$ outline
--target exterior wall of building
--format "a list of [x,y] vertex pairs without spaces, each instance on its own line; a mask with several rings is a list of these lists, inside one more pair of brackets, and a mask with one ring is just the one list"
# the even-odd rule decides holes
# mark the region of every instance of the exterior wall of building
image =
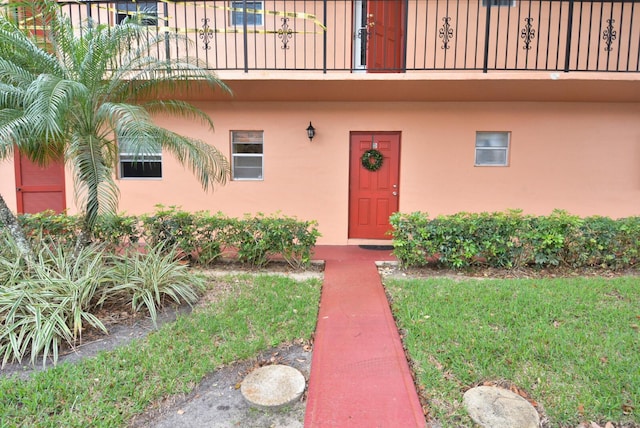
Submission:
[[[439,103],[427,102],[405,103],[204,103],[200,105],[214,117],[217,129],[213,136],[202,130],[196,132],[183,123],[171,122],[170,126],[204,139],[230,154],[230,130],[264,130],[264,181],[233,181],[205,195],[194,178],[167,158],[163,180],[121,180],[121,209],[131,213],[149,212],[156,203],[180,206],[184,209],[220,211],[237,217],[245,213],[281,213],[319,221],[323,243],[344,244],[348,242],[348,220],[349,136],[351,131],[401,131],[401,150],[399,194],[401,212],[426,211],[433,215],[467,211],[497,211],[514,208],[533,214],[547,214],[556,208],[584,216],[597,214],[618,217],[640,214],[640,126],[637,119],[640,109],[638,104],[520,103]],[[475,131],[507,131],[511,133],[509,167],[474,167]],[[310,119],[317,129],[317,135],[311,143],[304,133]]]
[[[286,67],[318,69],[317,26],[307,15],[294,29],[301,32],[309,43],[282,49],[276,32],[281,15],[265,15],[265,27],[271,34],[252,34],[254,46],[263,37],[275,38],[279,44],[260,45],[258,60],[281,71],[220,71],[220,77],[233,89],[233,96],[203,90],[177,96],[191,100],[211,115],[216,125],[215,134],[191,122],[167,118],[157,118],[162,125],[212,144],[231,157],[230,131],[237,130],[264,130],[264,179],[260,181],[232,181],[205,194],[191,173],[164,154],[162,179],[119,179],[122,211],[134,214],[151,212],[156,204],[179,206],[186,210],[221,211],[233,217],[256,212],[277,213],[318,220],[322,234],[321,243],[342,244],[348,243],[349,169],[349,140],[351,132],[401,132],[399,202],[401,212],[421,210],[433,215],[467,211],[496,211],[514,208],[533,214],[546,214],[557,207],[582,216],[598,214],[616,217],[640,215],[640,79],[639,73],[475,72],[373,73],[282,71]],[[477,2],[442,1],[436,9],[433,2],[409,1],[407,40],[424,42],[408,60],[407,67],[477,67],[480,60],[459,47],[466,26],[465,43],[483,45],[484,39],[469,41],[469,37],[484,36],[474,25],[484,19]],[[572,48],[577,66],[587,61],[586,52],[602,55],[597,70],[638,62],[638,38],[629,39],[629,33],[617,34],[616,46],[626,46],[631,57],[605,51],[601,31],[606,18],[635,29],[640,8],[625,2],[610,7],[603,3],[595,3],[595,12],[583,5],[575,11],[574,28],[582,38]],[[543,45],[566,34],[566,28],[560,25],[561,2],[541,5],[536,2],[518,2],[532,7],[492,7],[493,29],[508,21],[509,34],[517,34],[524,16],[558,30],[544,39],[538,30],[535,41],[540,50],[559,58],[566,54]],[[351,2],[328,2],[334,25],[326,31],[336,69],[351,68]],[[476,131],[504,131],[510,133],[509,167],[474,167]],[[188,11],[207,12],[208,19],[229,30],[227,2],[220,1],[184,9],[184,5],[167,15],[180,21],[169,27],[194,29],[203,23]],[[508,56],[489,57],[495,67],[536,60],[523,46],[521,37],[503,37],[501,32],[495,36],[501,46],[489,52],[509,52]],[[231,61],[243,60],[237,33],[213,33],[216,50],[201,58],[209,61],[222,54]],[[17,209],[13,160],[0,162],[0,193],[12,209]],[[451,17],[450,25],[456,29],[449,49],[441,49],[437,30],[444,15]],[[68,212],[77,213],[72,188],[72,172],[66,174]],[[105,24],[113,21],[114,11],[102,4],[95,19]],[[265,2],[267,9],[283,10],[293,3],[289,1]],[[310,142],[304,132],[310,120],[317,129],[317,136]],[[599,30],[586,39],[586,24]],[[446,9],[454,4],[463,6],[463,12]],[[315,8],[312,14],[322,21],[321,9]],[[430,28],[427,38],[419,37],[424,28]],[[592,22],[586,16],[598,16],[598,22]],[[265,53],[265,46],[278,54]],[[303,2],[310,7],[321,3]]]
[[[498,211],[508,209],[523,209],[525,213],[546,214],[557,208],[582,216],[601,215],[616,217],[640,215],[640,103],[508,102],[199,102],[198,106],[210,114],[216,125],[215,134],[188,121],[158,118],[166,127],[208,141],[230,157],[230,130],[264,130],[264,179],[260,181],[232,181],[206,194],[191,174],[164,153],[162,179],[120,179],[120,210],[132,214],[151,212],[156,204],[175,205],[189,211],[206,210],[239,217],[246,213],[278,213],[318,221],[323,235],[319,242],[327,244],[348,244],[349,158],[349,132],[401,131],[399,201],[402,212],[425,211],[433,215],[467,211]],[[476,131],[505,131],[511,133],[509,165],[505,167],[474,167]],[[0,192],[11,207],[15,209],[15,192],[12,161],[4,161],[0,168]],[[75,212],[70,172],[67,196],[70,212]],[[317,136],[310,143],[305,131],[310,120],[316,128]]]
[[17,203],[15,185],[15,171],[13,158],[10,158],[0,162],[0,193],[11,210],[15,213],[17,209]]

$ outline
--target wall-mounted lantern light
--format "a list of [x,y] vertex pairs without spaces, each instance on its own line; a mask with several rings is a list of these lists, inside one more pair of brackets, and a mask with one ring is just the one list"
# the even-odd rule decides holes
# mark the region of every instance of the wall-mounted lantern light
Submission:
[[315,135],[315,129],[310,121],[309,125],[306,130],[307,132],[308,137],[311,142]]

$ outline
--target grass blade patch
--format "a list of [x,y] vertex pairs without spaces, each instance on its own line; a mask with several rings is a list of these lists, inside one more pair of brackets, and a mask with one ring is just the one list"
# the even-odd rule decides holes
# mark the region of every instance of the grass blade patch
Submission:
[[289,278],[275,276],[243,277],[209,280],[208,288],[213,291],[218,288],[226,290],[210,304],[199,305],[192,313],[164,326],[144,339],[110,352],[105,352],[76,364],[61,364],[54,368],[35,374],[28,380],[0,377],[0,425],[69,427],[103,426],[107,427],[126,426],[132,416],[143,411],[150,404],[172,394],[188,393],[206,374],[234,361],[247,358],[273,346],[310,338],[316,323],[321,284],[319,280],[296,281]]
[[592,278],[518,280],[472,280],[458,281],[446,279],[408,280],[385,280],[393,302],[393,311],[404,334],[405,343],[415,367],[418,382],[423,388],[434,416],[447,426],[472,424],[461,409],[462,394],[465,389],[481,382],[506,380],[527,391],[545,410],[553,426],[573,427],[584,421],[611,422],[636,426],[640,423],[640,336],[638,330],[640,291],[637,277],[624,277],[611,279]]

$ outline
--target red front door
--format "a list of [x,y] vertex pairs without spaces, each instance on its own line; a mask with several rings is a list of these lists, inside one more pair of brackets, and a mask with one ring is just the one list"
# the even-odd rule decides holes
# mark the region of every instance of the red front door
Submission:
[[403,72],[405,67],[405,45],[404,41],[405,35],[405,0],[368,0],[367,10],[368,24],[367,63],[367,70],[371,72]]
[[61,161],[51,162],[45,167],[40,166],[32,162],[27,158],[16,151],[15,156],[16,187],[17,203],[17,209],[19,213],[35,213],[47,210],[52,210],[58,213],[63,212],[66,208],[64,165]]
[[[380,239],[391,239],[387,233],[391,228],[389,221],[389,216],[398,210],[400,133],[359,133],[351,133],[350,150],[350,186],[349,209],[349,238]],[[376,149],[384,155],[381,167],[375,171],[368,170],[362,164],[362,156],[369,149]]]

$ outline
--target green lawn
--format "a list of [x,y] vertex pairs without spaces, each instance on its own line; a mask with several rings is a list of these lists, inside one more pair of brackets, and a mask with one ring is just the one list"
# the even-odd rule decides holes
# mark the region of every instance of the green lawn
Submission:
[[486,381],[511,383],[525,391],[543,408],[553,427],[576,427],[581,421],[614,422],[640,427],[640,276],[608,279],[598,278],[492,280],[408,279],[386,279],[385,283],[392,299],[392,308],[397,319],[419,383],[428,402],[431,414],[445,426],[468,426],[473,425],[462,407],[462,396],[467,387]]
[[77,364],[63,364],[35,375],[28,381],[0,378],[0,427],[27,426],[50,427],[125,426],[134,414],[144,411],[149,404],[167,395],[190,391],[207,374],[223,364],[250,357],[265,349],[300,338],[309,339],[315,327],[321,284],[320,280],[296,281],[281,276],[231,276],[224,281],[231,289],[224,300],[197,310],[141,340],[112,352],[106,352]]

